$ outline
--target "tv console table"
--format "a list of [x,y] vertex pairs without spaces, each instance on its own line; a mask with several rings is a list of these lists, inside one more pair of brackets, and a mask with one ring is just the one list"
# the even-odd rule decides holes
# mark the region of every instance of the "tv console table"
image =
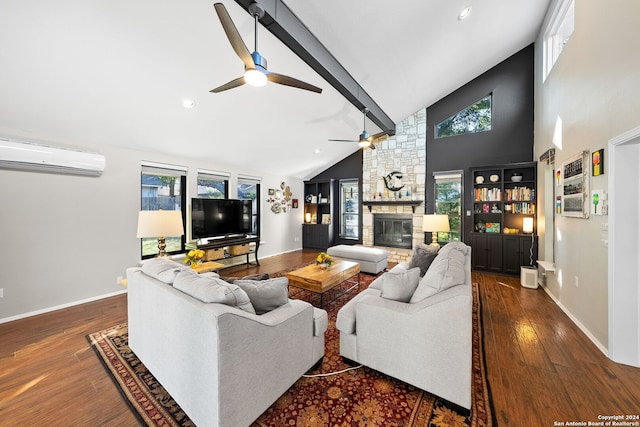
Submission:
[[240,254],[236,255],[230,254],[225,254],[224,258],[228,258],[246,255],[246,264],[250,263],[249,257],[252,252],[254,255],[256,265],[260,266],[258,259],[258,252],[260,241],[260,236],[234,236],[234,237],[211,239],[206,244],[198,245],[198,249],[206,250],[209,249],[217,249],[235,245],[239,245],[255,243],[255,249],[250,251],[245,254]]

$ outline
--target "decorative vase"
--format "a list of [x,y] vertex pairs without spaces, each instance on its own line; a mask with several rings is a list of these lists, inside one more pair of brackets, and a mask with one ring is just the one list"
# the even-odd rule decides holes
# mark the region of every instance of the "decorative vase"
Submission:
[[318,265],[320,268],[321,269],[326,270],[328,268],[328,264],[324,263],[320,263],[322,264],[318,264]]

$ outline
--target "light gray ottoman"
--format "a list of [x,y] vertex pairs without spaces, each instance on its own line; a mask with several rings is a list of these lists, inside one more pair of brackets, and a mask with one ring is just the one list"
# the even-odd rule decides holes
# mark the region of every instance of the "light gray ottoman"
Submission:
[[327,252],[330,256],[356,262],[360,264],[360,271],[363,272],[375,274],[385,270],[387,266],[387,252],[384,250],[376,248],[352,245],[339,245],[327,248]]

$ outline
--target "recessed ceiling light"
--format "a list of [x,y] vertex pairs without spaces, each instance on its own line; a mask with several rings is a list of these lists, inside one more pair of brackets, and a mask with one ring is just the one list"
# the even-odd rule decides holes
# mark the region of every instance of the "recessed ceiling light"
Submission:
[[185,99],[182,104],[184,108],[189,109],[191,109],[195,107],[195,101],[194,101],[190,99]]
[[316,148],[314,151],[315,154],[319,154],[321,151],[321,149],[320,148]]
[[458,20],[463,20],[469,16],[472,10],[472,6],[469,5],[462,10],[458,16]]

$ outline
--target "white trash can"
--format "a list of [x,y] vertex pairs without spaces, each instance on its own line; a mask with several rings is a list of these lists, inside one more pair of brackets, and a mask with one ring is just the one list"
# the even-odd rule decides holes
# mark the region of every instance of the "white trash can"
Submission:
[[538,271],[536,267],[526,266],[521,266],[521,286],[528,288],[534,289],[538,289]]

